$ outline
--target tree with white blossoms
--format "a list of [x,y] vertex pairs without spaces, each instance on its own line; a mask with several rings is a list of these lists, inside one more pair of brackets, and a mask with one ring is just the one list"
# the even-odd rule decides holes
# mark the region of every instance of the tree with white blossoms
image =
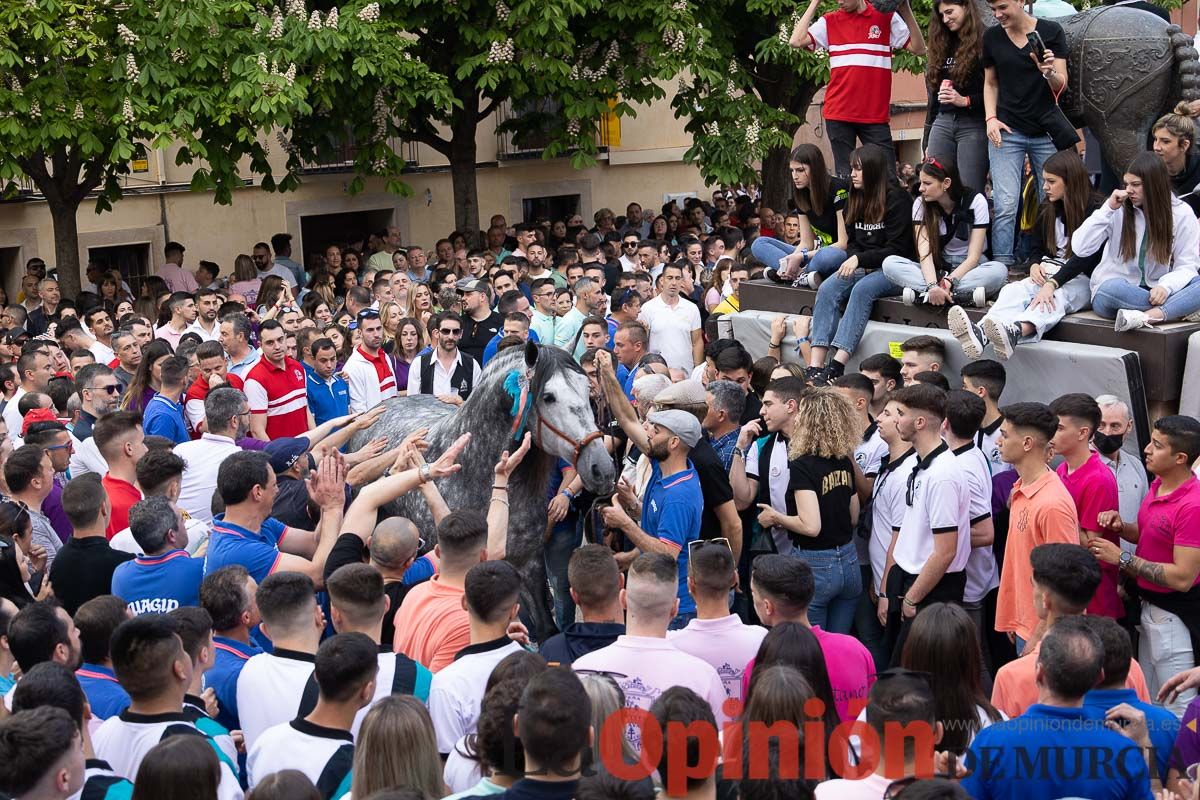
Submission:
[[[310,16],[303,0],[287,0],[285,8],[256,7],[243,0],[26,0],[0,5],[0,175],[11,195],[26,176],[46,199],[54,225],[55,260],[66,297],[75,296],[80,282],[77,210],[94,193],[96,212],[108,210],[120,195],[139,141],[155,148],[181,143],[176,163],[196,163],[191,188],[214,193],[216,202],[231,203],[233,190],[257,174],[267,190],[295,188],[302,157],[328,147],[330,129],[345,133],[346,121],[329,115],[329,107],[355,109],[358,98],[371,98],[379,84],[405,87],[386,97],[392,113],[403,117],[419,105],[449,105],[445,84],[406,53],[413,40],[379,19],[377,3],[351,2],[339,24],[337,10]],[[268,161],[270,131],[288,131],[300,120],[316,137],[294,144],[285,136],[289,151],[286,173],[277,179]],[[361,172],[396,173],[403,164],[382,136],[362,150]]]
[[424,103],[400,122],[402,137],[427,145],[450,160],[456,225],[460,230],[478,230],[480,221],[476,177],[476,127],[505,101],[516,107],[552,99],[560,110],[552,114],[518,116],[508,124],[516,136],[533,125],[545,140],[544,158],[569,157],[577,169],[594,163],[600,122],[606,113],[634,114],[636,105],[665,97],[661,84],[682,67],[683,46],[671,46],[685,36],[686,16],[677,9],[679,0],[391,0],[381,0],[381,19],[419,34],[419,45],[410,52],[449,86],[455,100],[451,109]]
[[[689,72],[673,102],[676,116],[686,120],[686,128],[694,137],[684,159],[697,164],[709,184],[760,183],[765,206],[784,209],[791,190],[786,162],[797,130],[802,125],[814,95],[828,82],[828,59],[825,53],[790,48],[788,43],[792,29],[807,5],[806,0],[679,0],[689,18],[687,42]],[[893,63],[897,69],[922,70],[925,62],[905,51],[896,53]],[[930,5],[929,0],[912,0],[914,10],[924,29]],[[819,13],[836,10],[836,2],[824,1]]]

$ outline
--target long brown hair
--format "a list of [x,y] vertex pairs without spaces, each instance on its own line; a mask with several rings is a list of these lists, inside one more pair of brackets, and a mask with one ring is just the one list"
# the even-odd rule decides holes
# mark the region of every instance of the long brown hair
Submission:
[[883,149],[875,145],[867,144],[853,151],[850,158],[851,168],[856,167],[862,171],[862,189],[854,188],[852,180],[849,190],[845,214],[845,220],[847,227],[856,222],[877,223],[884,219],[889,185],[889,170],[887,157]]
[[809,186],[803,189],[793,188],[793,198],[797,209],[820,217],[825,212],[825,205],[830,193],[830,177],[823,155],[818,147],[812,144],[801,144],[792,150],[789,156],[789,161],[807,166],[809,178]]
[[[928,64],[926,72],[926,80],[930,91],[936,91],[941,78],[942,66],[953,50],[954,63],[950,71],[951,80],[958,86],[964,86],[979,64],[982,48],[982,33],[983,27],[976,4],[971,0],[938,0],[931,11],[928,34]],[[948,30],[939,13],[940,6],[945,4],[957,5],[964,9],[964,19],[962,29],[956,33]]]
[[445,793],[436,739],[431,719],[423,704],[411,695],[392,695],[375,703],[364,719],[355,748],[353,769],[352,792],[355,797],[365,797],[374,792],[397,786],[406,786],[423,795],[426,800],[434,800]]
[[[1126,172],[1142,179],[1143,187],[1142,213],[1145,220],[1145,235],[1148,239],[1148,256],[1158,263],[1167,265],[1171,264],[1173,245],[1173,219],[1172,206],[1173,200],[1169,175],[1162,159],[1152,152],[1143,152],[1134,158]],[[1140,244],[1137,240],[1135,218],[1132,204],[1126,199],[1121,234],[1119,255],[1128,262],[1137,258]]]
[[1056,153],[1046,160],[1043,166],[1043,174],[1050,173],[1061,179],[1064,184],[1063,198],[1057,201],[1042,203],[1039,212],[1040,219],[1039,226],[1044,249],[1047,254],[1057,254],[1058,247],[1056,229],[1056,223],[1061,217],[1068,240],[1067,255],[1071,255],[1070,237],[1096,207],[1094,193],[1087,170],[1075,149],[1068,149]]
[[981,655],[975,626],[967,612],[957,605],[946,603],[936,603],[922,610],[913,621],[911,630],[901,654],[901,667],[929,675],[938,720],[944,723],[945,737],[940,746],[947,750],[961,754],[981,727],[977,707],[993,722],[1001,721],[1000,714],[989,701],[981,686]]
[[[939,183],[947,179],[951,182],[946,191],[955,207],[959,205],[966,192],[953,157],[940,155],[931,155],[922,162],[919,172],[927,174]],[[922,226],[924,230],[928,247],[937,268],[943,268],[945,264],[940,245],[940,229],[943,219],[949,230],[951,215],[947,214],[939,201],[928,202],[922,199],[923,211]]]

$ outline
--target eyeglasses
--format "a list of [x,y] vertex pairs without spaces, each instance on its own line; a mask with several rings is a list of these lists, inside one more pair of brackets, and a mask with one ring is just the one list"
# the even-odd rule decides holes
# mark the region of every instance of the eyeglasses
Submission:
[[577,676],[582,675],[595,675],[615,679],[624,679],[629,677],[626,674],[612,671],[595,669],[587,669],[575,668],[574,671]]
[[49,446],[44,448],[46,452],[61,450],[73,451],[73,442],[69,440],[66,443],[57,445]]
[[461,337],[462,333],[462,329],[450,329],[440,328],[438,333],[442,336],[455,337]]

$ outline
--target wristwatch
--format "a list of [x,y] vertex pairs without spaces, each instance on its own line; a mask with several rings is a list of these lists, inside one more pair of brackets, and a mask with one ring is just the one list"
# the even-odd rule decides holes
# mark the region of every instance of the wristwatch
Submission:
[[741,456],[745,460],[746,455],[744,449],[737,447],[735,447],[732,452],[733,457]]
[[1123,571],[1127,570],[1133,559],[1133,554],[1127,551],[1122,551],[1119,557],[1119,568]]

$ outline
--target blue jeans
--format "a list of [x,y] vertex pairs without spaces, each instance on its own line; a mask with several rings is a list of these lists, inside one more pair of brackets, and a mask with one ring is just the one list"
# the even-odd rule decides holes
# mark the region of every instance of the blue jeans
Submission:
[[1016,131],[1002,133],[1001,146],[988,148],[993,191],[992,249],[994,259],[1010,266],[1014,259],[1014,244],[1016,237],[1017,212],[1024,178],[1024,163],[1027,155],[1030,159],[1039,198],[1043,198],[1040,178],[1045,161],[1057,151],[1049,135],[1031,137]]
[[[836,274],[832,275],[819,286],[814,307],[811,340],[812,347],[830,347],[850,353],[854,352],[865,330],[874,302],[879,298],[899,296],[901,288],[892,283],[880,269],[868,273],[860,268],[849,278],[843,278]],[[844,303],[845,309],[844,314],[839,311]]]
[[946,113],[937,115],[932,124],[926,146],[926,151],[931,157],[954,156],[964,185],[977,191],[983,191],[988,169],[988,141],[986,135],[986,126],[982,118]]
[[[1113,278],[1103,282],[1097,289],[1093,297],[1093,311],[1100,316],[1110,319],[1115,318],[1118,309],[1147,311],[1154,307],[1149,303],[1149,291],[1132,284],[1121,278]],[[1200,277],[1193,279],[1182,289],[1171,294],[1160,308],[1166,320],[1179,319],[1200,310]]]
[[668,630],[680,630],[686,627],[697,615],[695,611],[689,612],[681,612],[672,619],[668,626]]
[[1026,646],[1027,641],[1018,635],[1014,635],[1014,646],[1018,657],[1022,655]]
[[[832,246],[824,246],[810,253],[809,260],[795,277],[808,272],[815,272],[825,279],[834,272],[848,256],[845,250]],[[765,264],[768,268],[777,269],[779,260],[794,253],[796,248],[772,237],[758,237],[751,244],[751,252],[754,257]]]
[[[879,623],[876,603],[872,602],[870,593],[864,590],[859,597],[854,620],[854,635],[869,651],[875,664],[877,673],[887,669],[890,655],[885,648],[885,634],[883,626]],[[860,569],[862,584],[865,588],[872,579],[871,566],[860,563]]]
[[[969,292],[982,285],[989,297],[994,297],[1006,283],[1008,278],[1008,269],[1001,262],[982,260],[962,277],[959,283],[959,292]],[[911,288],[919,294],[923,293],[927,282],[922,273],[919,263],[908,258],[900,256],[889,256],[884,261],[883,272],[894,283],[902,288],[906,287]],[[950,270],[956,269],[963,259],[947,257],[945,266]]]
[[568,566],[571,555],[581,543],[582,535],[579,525],[580,515],[569,512],[565,519],[559,522],[553,529],[551,535],[544,548],[544,557],[547,574],[553,590],[555,620],[561,631],[567,625],[575,621],[576,606],[570,595],[568,576]]
[[808,608],[808,617],[811,624],[831,632],[848,634],[853,624],[860,596],[863,592],[862,576],[854,543],[850,542],[839,547],[825,550],[793,550],[793,556],[805,562],[811,567],[814,578],[814,596]]

